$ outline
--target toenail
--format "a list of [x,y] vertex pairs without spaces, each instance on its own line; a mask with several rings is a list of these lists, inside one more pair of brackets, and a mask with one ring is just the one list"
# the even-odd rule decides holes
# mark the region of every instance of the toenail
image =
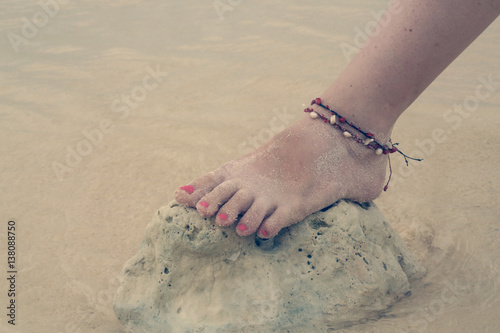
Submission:
[[247,229],[247,227],[245,225],[241,224],[237,226],[238,229],[242,231],[246,231]]
[[205,208],[209,206],[209,204],[205,201],[203,201],[199,203],[199,205],[205,207]]
[[185,185],[187,186],[183,186],[179,188],[187,192],[188,194],[192,194],[193,193],[195,189],[194,188],[192,185]]
[[261,232],[263,236],[268,236],[268,232],[266,230],[262,230]]
[[221,213],[218,215],[219,219],[223,220],[227,220],[228,216],[226,214],[222,213]]

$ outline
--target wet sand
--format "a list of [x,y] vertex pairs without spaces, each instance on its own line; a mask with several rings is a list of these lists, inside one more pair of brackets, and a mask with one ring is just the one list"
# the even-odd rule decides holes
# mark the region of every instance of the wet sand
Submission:
[[[349,54],[363,39],[363,32],[385,6],[387,1],[318,1],[311,5],[298,1],[232,1],[231,9],[219,14],[211,1],[160,2],[131,0],[105,3],[97,1],[59,3],[44,10],[36,2],[23,0],[5,6],[0,23],[0,74],[0,168],[2,176],[0,247],[2,255],[0,293],[0,330],[10,332],[121,332],[111,306],[123,264],[138,250],[146,225],[158,207],[172,200],[176,188],[257,146],[302,115],[302,106],[323,91],[349,62]],[[394,178],[390,188],[376,202],[416,256],[430,272],[415,288],[412,296],[395,305],[383,318],[350,328],[346,332],[500,332],[500,249],[499,140],[495,138],[500,124],[500,21],[496,21],[402,116],[392,136],[409,155],[422,155],[426,160],[406,168],[403,161],[393,157]],[[16,326],[8,324],[7,226],[10,219],[16,222]]]

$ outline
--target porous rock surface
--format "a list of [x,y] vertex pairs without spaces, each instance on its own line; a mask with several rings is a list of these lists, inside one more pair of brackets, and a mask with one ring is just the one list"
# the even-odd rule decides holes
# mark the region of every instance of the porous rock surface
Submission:
[[215,226],[213,219],[201,218],[196,211],[173,202],[159,210],[147,228],[145,237],[137,254],[126,263],[121,278],[121,285],[115,297],[114,310],[124,329],[134,332],[323,332],[353,324],[381,314],[397,300],[410,294],[410,282],[425,275],[425,270],[411,255],[404,244],[373,203],[359,204],[342,200],[328,208],[309,216],[301,222],[283,230],[273,240],[262,242],[253,236],[239,237],[233,229]]

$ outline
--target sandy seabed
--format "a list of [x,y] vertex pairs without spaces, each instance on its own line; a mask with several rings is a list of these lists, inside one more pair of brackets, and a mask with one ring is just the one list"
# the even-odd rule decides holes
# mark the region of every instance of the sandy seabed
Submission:
[[[322,92],[340,73],[379,12],[385,8],[387,1],[316,1],[308,5],[301,1],[222,1],[228,10],[219,14],[211,1],[55,1],[30,1],[2,2],[0,31],[0,140],[2,187],[0,199],[0,315],[1,332],[121,332],[111,307],[122,265],[137,251],[148,222],[157,208],[170,201],[176,188],[225,162],[246,153],[301,116],[303,105]],[[395,305],[384,318],[347,329],[341,332],[500,332],[500,202],[499,187],[500,141],[496,138],[500,125],[500,24],[498,20],[404,113],[392,135],[406,153],[426,158],[405,168],[403,160],[393,159],[394,176],[390,190],[375,201],[415,255],[430,271],[414,289],[412,296]],[[8,265],[8,221],[15,221],[15,266]],[[15,326],[8,323],[10,300],[15,300]],[[9,270],[15,270],[15,296],[8,296],[11,285]]]

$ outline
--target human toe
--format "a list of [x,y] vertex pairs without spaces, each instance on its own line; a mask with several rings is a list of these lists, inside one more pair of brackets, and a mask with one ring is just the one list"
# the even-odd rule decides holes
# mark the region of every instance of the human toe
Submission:
[[270,238],[276,236],[282,229],[298,222],[302,220],[298,215],[294,214],[287,210],[278,208],[268,217],[261,223],[256,232],[258,237],[265,238]]
[[197,210],[202,216],[207,217],[212,216],[218,211],[220,207],[230,199],[238,190],[238,186],[236,182],[231,181],[227,181],[222,183],[216,187],[211,191],[202,197],[196,205]]
[[253,196],[250,192],[243,190],[239,190],[222,206],[218,212],[216,219],[216,223],[221,226],[230,226],[237,220],[239,216],[244,214],[251,206],[254,200]]
[[195,207],[202,197],[209,192],[219,184],[223,181],[223,177],[214,172],[212,172],[207,174],[187,185],[182,186],[177,189],[175,193],[175,200],[181,204],[186,205],[190,207]]
[[252,205],[240,219],[236,228],[236,232],[241,236],[247,236],[255,233],[261,224],[267,216],[271,215],[275,208],[275,207],[258,200],[256,200]]

